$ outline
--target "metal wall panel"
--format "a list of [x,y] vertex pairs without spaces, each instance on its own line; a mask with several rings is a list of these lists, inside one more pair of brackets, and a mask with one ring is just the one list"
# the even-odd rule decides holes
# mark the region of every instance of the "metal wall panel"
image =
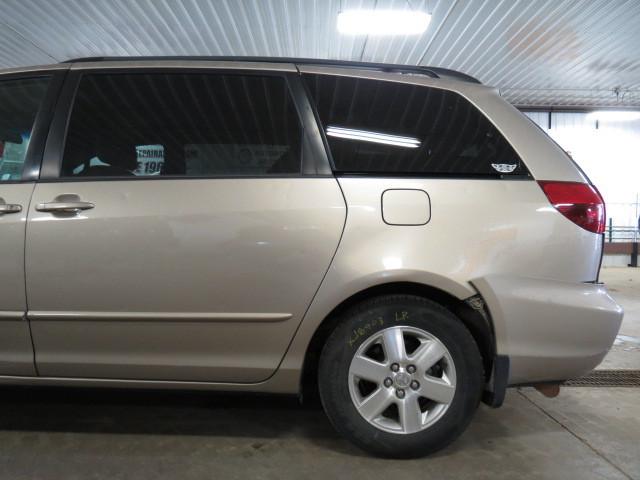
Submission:
[[574,112],[551,112],[551,129],[548,129],[548,112],[540,112],[524,112],[527,116],[535,122],[563,148],[567,150],[598,188],[607,203],[607,216],[615,227],[637,228],[640,211],[640,187],[637,180],[640,176],[640,164],[637,153],[640,149],[640,120],[626,121],[597,121],[586,113]]
[[[640,1],[636,0],[100,0],[3,0],[0,5],[0,67],[21,66],[95,55],[239,55],[312,57],[440,66],[460,70],[500,88],[505,98],[517,105],[542,106],[640,106]],[[403,35],[388,37],[340,35],[336,28],[337,15],[342,10],[359,8],[422,10],[432,14],[431,24],[424,34],[416,36]],[[621,93],[618,97],[612,92],[617,86]]]

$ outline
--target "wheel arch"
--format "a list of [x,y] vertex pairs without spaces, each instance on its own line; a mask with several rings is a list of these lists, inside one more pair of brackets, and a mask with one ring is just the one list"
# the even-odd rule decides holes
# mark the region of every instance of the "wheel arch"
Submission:
[[339,304],[321,321],[311,338],[306,350],[302,367],[300,391],[304,400],[318,398],[317,385],[317,375],[320,353],[328,337],[340,320],[342,314],[353,306],[363,301],[379,296],[395,294],[413,295],[430,300],[448,309],[461,321],[470,332],[478,346],[482,357],[486,382],[490,378],[496,353],[495,348],[495,340],[492,322],[479,294],[465,299],[460,299],[441,289],[430,285],[412,282],[390,282],[369,287],[356,293],[345,299]]

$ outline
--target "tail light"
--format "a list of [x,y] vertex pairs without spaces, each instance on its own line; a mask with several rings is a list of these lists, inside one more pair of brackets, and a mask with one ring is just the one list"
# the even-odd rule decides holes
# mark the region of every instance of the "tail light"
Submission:
[[538,182],[551,204],[561,213],[567,218],[579,226],[591,232],[600,234],[605,232],[605,203],[597,189],[593,186],[585,183],[573,182],[547,181],[540,181]]

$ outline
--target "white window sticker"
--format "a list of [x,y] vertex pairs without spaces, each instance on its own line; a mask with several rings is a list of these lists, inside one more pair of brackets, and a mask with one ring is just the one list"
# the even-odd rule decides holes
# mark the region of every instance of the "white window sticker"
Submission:
[[497,171],[501,173],[510,173],[514,171],[518,165],[514,164],[498,164],[492,163],[491,166]]

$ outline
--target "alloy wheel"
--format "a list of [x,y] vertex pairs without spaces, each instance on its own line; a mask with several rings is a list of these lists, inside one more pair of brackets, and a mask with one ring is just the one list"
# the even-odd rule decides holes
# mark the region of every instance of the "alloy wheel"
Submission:
[[448,350],[440,340],[424,330],[407,326],[395,326],[380,331],[368,338],[357,350],[350,364],[348,380],[351,398],[359,414],[377,428],[393,433],[410,434],[424,430],[439,420],[446,411],[453,400],[456,389],[456,374],[454,362]]

